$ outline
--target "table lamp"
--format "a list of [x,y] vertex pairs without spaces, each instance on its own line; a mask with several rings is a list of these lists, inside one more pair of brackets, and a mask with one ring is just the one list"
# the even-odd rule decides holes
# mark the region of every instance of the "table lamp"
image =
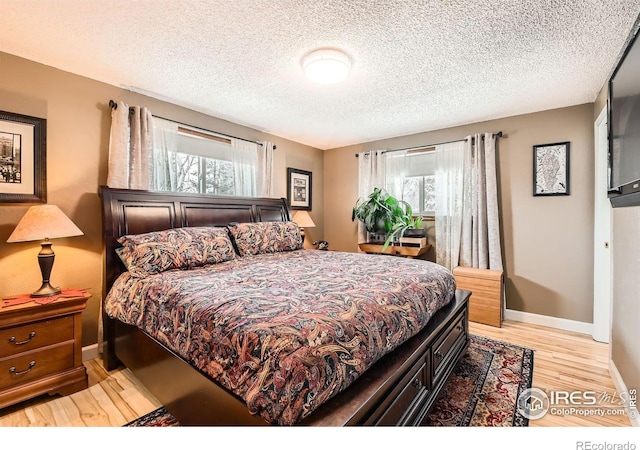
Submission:
[[31,294],[31,297],[47,297],[60,294],[61,289],[50,285],[50,276],[55,257],[50,239],[83,235],[82,231],[55,205],[37,205],[29,208],[8,239],[8,243],[42,240],[41,245],[41,250],[38,255],[38,260],[42,276],[42,284],[40,288]]
[[294,213],[293,217],[293,221],[297,223],[300,228],[301,235],[304,243],[305,237],[305,233],[304,229],[307,227],[315,227],[315,224],[311,218],[307,211],[299,210]]

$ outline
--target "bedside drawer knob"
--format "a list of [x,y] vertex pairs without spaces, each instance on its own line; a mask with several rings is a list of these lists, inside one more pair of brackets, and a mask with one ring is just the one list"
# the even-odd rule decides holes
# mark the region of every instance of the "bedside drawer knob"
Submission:
[[30,332],[29,336],[26,340],[22,341],[16,341],[16,338],[13,336],[9,338],[9,343],[11,343],[15,345],[23,345],[29,343],[36,335],[37,334],[33,331],[31,332]]
[[435,352],[435,357],[439,359],[442,359],[443,355],[442,352],[438,351]]
[[32,360],[29,364],[29,368],[23,371],[16,371],[15,365],[9,369],[9,373],[13,375],[18,375],[16,376],[23,375],[29,373],[36,364],[36,362]]

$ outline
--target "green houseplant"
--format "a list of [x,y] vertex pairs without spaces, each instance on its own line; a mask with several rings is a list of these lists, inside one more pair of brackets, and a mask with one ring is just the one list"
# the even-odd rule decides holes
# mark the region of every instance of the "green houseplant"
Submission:
[[391,196],[383,189],[375,187],[372,193],[367,196],[358,199],[352,211],[352,221],[358,220],[362,222],[368,233],[389,233],[394,223],[392,210],[393,204],[398,201]]
[[366,230],[370,233],[382,233],[386,234],[386,239],[384,243],[382,251],[385,251],[391,243],[397,237],[401,237],[405,234],[407,230],[416,228],[421,230],[422,220],[422,216],[414,217],[411,206],[407,202],[397,199],[381,188],[375,187],[373,191],[369,196],[358,199],[352,211],[352,221],[359,220],[364,224]]

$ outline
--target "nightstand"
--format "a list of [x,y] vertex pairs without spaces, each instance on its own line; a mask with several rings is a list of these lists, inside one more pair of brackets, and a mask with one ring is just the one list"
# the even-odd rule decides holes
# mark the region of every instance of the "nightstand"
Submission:
[[82,313],[90,294],[76,297],[62,297],[48,304],[43,305],[32,302],[20,305],[5,307],[0,304],[0,409],[45,393],[67,395],[88,387],[87,371],[82,362]]

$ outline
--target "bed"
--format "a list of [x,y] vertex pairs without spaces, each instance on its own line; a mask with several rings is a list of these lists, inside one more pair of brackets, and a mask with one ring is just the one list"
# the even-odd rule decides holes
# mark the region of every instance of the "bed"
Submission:
[[[124,364],[183,425],[289,425],[312,426],[384,425],[420,425],[468,344],[468,291],[456,290],[453,275],[439,266],[425,261],[394,258],[393,271],[386,256],[302,249],[286,200],[166,193],[100,187],[103,210],[105,289],[103,295],[104,363],[108,371]],[[155,265],[131,263],[140,248],[151,243],[204,237],[209,246],[213,232],[216,242],[193,258],[189,246],[180,246],[174,257],[153,260]]]

